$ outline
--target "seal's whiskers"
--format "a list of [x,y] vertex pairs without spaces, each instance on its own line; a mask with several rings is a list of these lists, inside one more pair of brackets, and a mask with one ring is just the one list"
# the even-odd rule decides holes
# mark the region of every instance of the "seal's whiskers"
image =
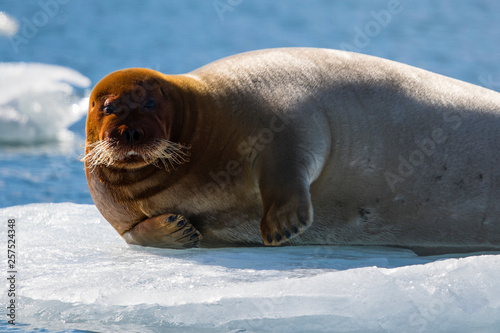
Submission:
[[[189,162],[189,151],[190,147],[164,139],[158,139],[151,144],[133,149],[137,154],[144,159],[145,163],[154,165],[159,168],[164,167],[168,172],[177,165]],[[118,161],[123,159],[127,156],[127,152],[120,148],[116,141],[112,140],[101,140],[87,146],[92,149],[80,160],[87,162],[87,167],[92,170],[99,165],[103,165],[109,167]]]
[[146,151],[142,155],[147,164],[153,164],[158,167],[160,167],[159,161],[164,167],[168,171],[175,169],[175,164],[181,164],[189,162],[189,158],[190,154],[188,151],[190,147],[164,139],[159,139],[155,142],[158,143]]
[[87,162],[87,167],[90,169],[94,169],[96,166],[101,165],[109,166],[115,163],[117,155],[117,149],[114,141],[108,140],[101,140],[87,146],[92,149],[80,160]]

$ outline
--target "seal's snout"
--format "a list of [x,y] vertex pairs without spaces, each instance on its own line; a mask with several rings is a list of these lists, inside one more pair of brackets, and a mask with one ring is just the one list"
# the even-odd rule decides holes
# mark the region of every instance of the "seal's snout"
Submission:
[[125,129],[122,134],[122,137],[125,143],[132,145],[138,143],[143,139],[144,135],[141,129]]

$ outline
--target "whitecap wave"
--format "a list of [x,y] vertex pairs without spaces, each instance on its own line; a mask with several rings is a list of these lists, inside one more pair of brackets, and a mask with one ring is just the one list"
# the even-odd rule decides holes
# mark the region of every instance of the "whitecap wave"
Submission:
[[73,69],[54,65],[33,63],[0,63],[0,120],[0,144],[30,144],[55,141],[66,141],[74,135],[67,128],[82,118],[88,110],[88,98],[83,98],[83,91],[77,92],[75,88],[88,88],[91,83],[89,79]]
[[18,32],[19,28],[19,24],[16,19],[10,16],[6,13],[2,11],[0,11],[0,36],[5,36],[9,37],[14,35]]

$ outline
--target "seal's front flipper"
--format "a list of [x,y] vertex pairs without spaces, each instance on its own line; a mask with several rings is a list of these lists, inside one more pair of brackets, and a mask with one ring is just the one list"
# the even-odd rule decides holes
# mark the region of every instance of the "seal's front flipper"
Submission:
[[279,245],[303,232],[312,224],[313,218],[313,208],[309,188],[309,179],[304,169],[299,167],[299,164],[289,163],[285,165],[267,164],[263,163],[259,179],[259,186],[263,203],[264,213],[260,223],[261,234],[265,245]]
[[140,222],[122,235],[127,243],[145,246],[164,248],[172,248],[176,249],[196,247],[203,236],[189,223],[185,217],[179,214],[163,214],[158,216],[150,218]]
[[279,245],[298,235],[307,229],[312,223],[312,219],[313,211],[309,193],[296,193],[291,193],[284,197],[277,197],[273,200],[269,200],[264,203],[264,214],[261,220],[260,224],[261,234],[265,245]]

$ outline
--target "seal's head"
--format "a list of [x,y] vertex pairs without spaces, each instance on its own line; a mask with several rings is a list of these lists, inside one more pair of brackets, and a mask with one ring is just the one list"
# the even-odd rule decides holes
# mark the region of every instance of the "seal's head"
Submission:
[[187,147],[175,142],[175,96],[165,75],[156,71],[148,69],[126,69],[109,74],[96,85],[91,93],[86,128],[87,135],[85,156],[83,159],[87,168],[92,169],[98,166],[103,166],[124,169],[136,169],[151,164],[170,170],[173,166],[187,161]]

